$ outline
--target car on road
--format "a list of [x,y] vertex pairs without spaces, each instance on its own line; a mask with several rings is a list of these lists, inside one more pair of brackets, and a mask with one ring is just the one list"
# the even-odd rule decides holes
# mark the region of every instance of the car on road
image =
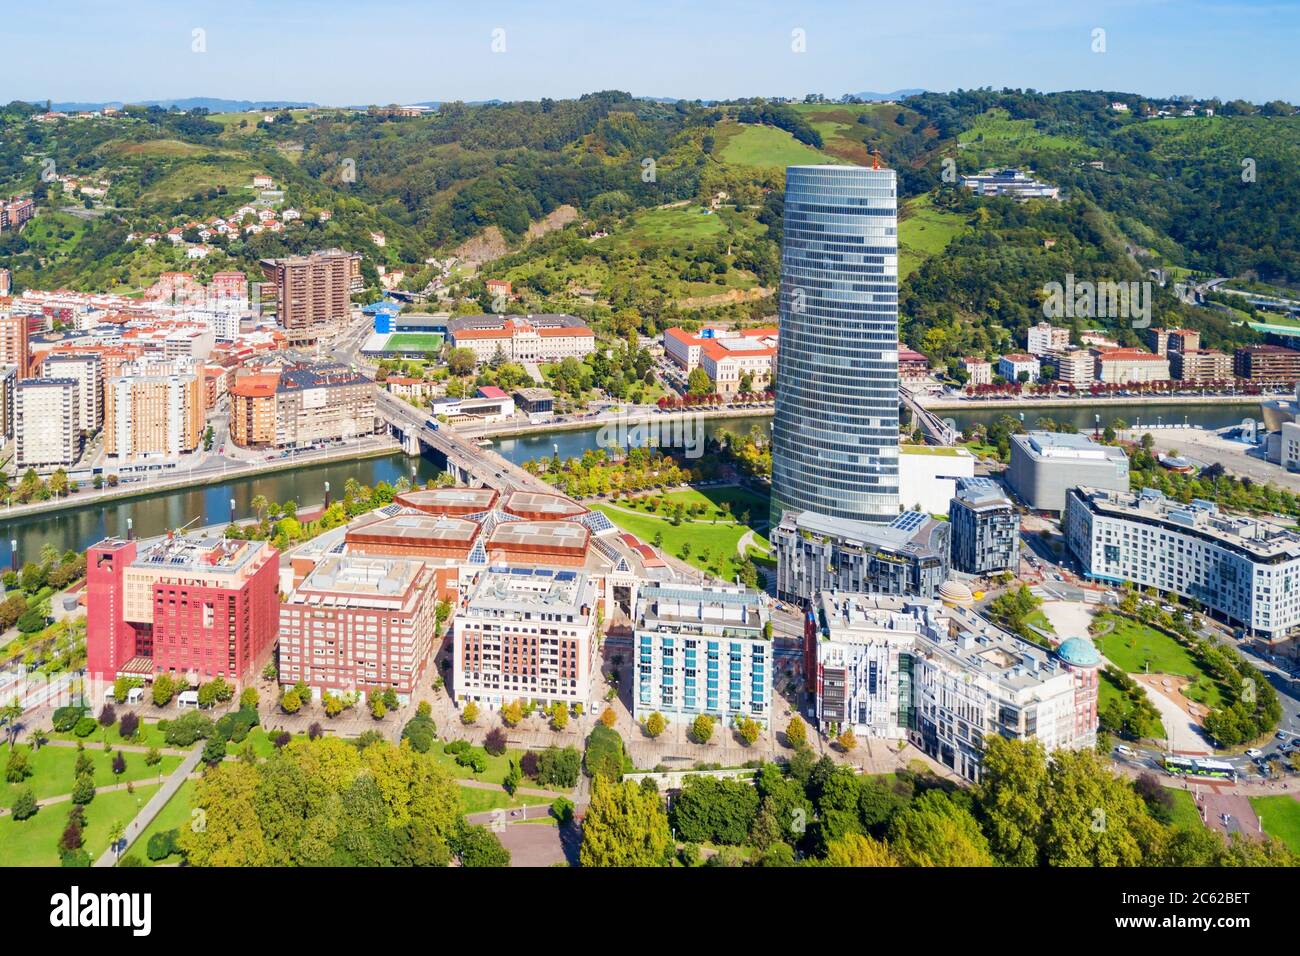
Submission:
[[1245,755],[1253,760],[1256,760],[1263,756],[1263,752],[1256,748],[1251,748],[1245,751]]
[[1126,745],[1118,745],[1114,748],[1116,753],[1127,758],[1131,758],[1136,756],[1136,752],[1131,748]]
[[1287,731],[1283,730],[1278,730],[1275,735],[1276,739],[1283,740],[1287,739],[1289,735]]

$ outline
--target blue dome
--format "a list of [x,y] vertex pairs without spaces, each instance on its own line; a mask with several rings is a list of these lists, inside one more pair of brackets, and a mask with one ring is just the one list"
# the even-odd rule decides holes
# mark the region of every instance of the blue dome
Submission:
[[1101,662],[1101,656],[1092,641],[1083,637],[1072,637],[1061,643],[1057,649],[1058,656],[1069,665],[1080,667],[1098,666]]

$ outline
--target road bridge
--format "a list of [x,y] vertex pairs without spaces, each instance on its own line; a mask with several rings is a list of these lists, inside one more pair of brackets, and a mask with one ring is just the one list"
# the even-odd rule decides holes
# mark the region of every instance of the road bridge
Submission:
[[429,423],[428,414],[394,397],[384,390],[376,391],[376,412],[402,441],[404,450],[409,454],[419,454],[422,447],[428,447],[446,459],[448,470],[462,483],[473,487],[488,486],[503,491],[522,490],[555,493],[555,489],[542,480],[509,461],[491,449],[480,447],[456,433],[450,426],[434,426]]
[[922,407],[914,394],[907,388],[900,384],[899,389],[900,402],[910,410],[914,421],[921,429],[928,441],[934,444],[951,446],[957,444],[960,435],[957,429],[930,411]]

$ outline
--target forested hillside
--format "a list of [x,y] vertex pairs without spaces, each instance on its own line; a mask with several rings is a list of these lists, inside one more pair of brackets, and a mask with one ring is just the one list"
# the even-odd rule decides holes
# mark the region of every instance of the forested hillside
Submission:
[[[20,234],[0,234],[0,258],[19,286],[137,291],[165,270],[256,270],[257,259],[336,245],[363,251],[372,294],[378,291],[377,266],[405,271],[404,289],[422,290],[436,272],[426,262],[476,243],[477,273],[457,274],[453,291],[482,299],[483,278],[510,278],[521,295],[517,308],[575,310],[607,330],[657,332],[667,324],[769,316],[778,275],[784,165],[802,162],[881,162],[900,172],[903,330],[907,343],[937,358],[1009,347],[1041,315],[1042,286],[1071,274],[1082,280],[1141,280],[1157,266],[1176,279],[1194,271],[1283,286],[1300,285],[1300,191],[1287,174],[1300,158],[1300,121],[1286,104],[1208,103],[1217,115],[1145,119],[1146,100],[1124,93],[973,90],[913,96],[900,103],[660,103],[609,90],[570,100],[480,105],[446,104],[429,116],[400,118],[334,109],[215,114],[132,107],[119,119],[32,122],[37,106],[16,102],[0,111],[0,190],[37,196],[40,215]],[[128,233],[156,233],[231,212],[254,198],[253,174],[271,175],[300,217],[281,232],[213,239],[207,259],[188,262],[181,247],[127,241]],[[1023,166],[1064,189],[1061,202],[974,199],[950,175],[1005,165]],[[1189,308],[1161,289],[1154,302],[1156,323],[1186,323],[1206,329],[1209,344],[1229,345],[1255,337],[1217,312]],[[108,195],[92,199],[40,178],[45,170],[108,180]]]

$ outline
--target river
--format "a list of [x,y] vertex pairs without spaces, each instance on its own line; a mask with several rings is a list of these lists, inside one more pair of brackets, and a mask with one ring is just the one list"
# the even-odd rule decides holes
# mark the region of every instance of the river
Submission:
[[[12,540],[17,540],[19,561],[34,559],[47,541],[61,550],[82,550],[106,536],[125,536],[129,517],[138,536],[150,537],[193,521],[197,526],[227,521],[231,515],[230,500],[235,499],[235,516],[245,518],[252,514],[251,499],[260,493],[273,503],[294,499],[303,507],[317,506],[323,499],[325,481],[330,483],[333,495],[339,496],[349,477],[367,485],[407,477],[421,483],[439,474],[440,466],[428,457],[414,458],[398,454],[378,458],[325,464],[237,479],[225,483],[39,514],[0,523],[0,566],[9,567]],[[1221,428],[1258,413],[1253,406],[1204,403],[1184,405],[1126,405],[1102,412],[1102,424],[1121,417],[1131,424],[1186,421],[1193,426]],[[497,439],[493,448],[512,462],[519,463],[558,452],[562,458],[576,457],[597,445],[598,427]],[[995,408],[938,413],[963,428],[974,422],[990,422],[1004,414],[1021,415],[1031,428],[1040,416],[1068,422],[1081,429],[1092,428],[1096,404],[1068,408],[1022,409]],[[714,435],[718,430],[747,431],[755,425],[770,429],[770,416],[751,416],[705,421],[704,435]]]

